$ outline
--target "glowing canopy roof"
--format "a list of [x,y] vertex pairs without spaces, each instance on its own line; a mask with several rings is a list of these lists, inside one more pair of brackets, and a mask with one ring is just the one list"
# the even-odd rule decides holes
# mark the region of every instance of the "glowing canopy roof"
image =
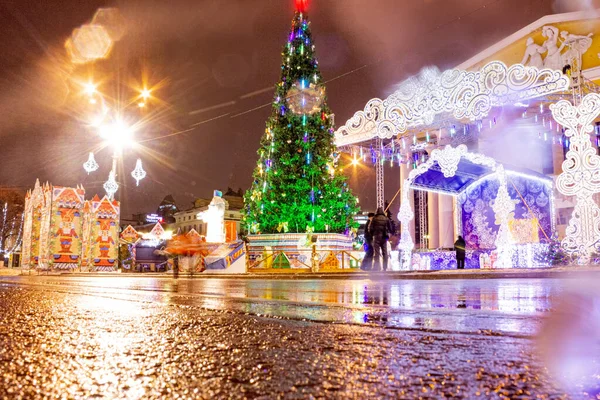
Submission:
[[[454,177],[445,177],[439,164],[436,162],[425,172],[415,178],[410,187],[417,190],[428,191],[432,191],[452,195],[457,195],[464,191],[471,185],[481,180],[494,174],[495,172],[491,167],[477,164],[465,159],[461,159]],[[552,179],[544,175],[530,170],[517,168],[505,165],[505,171],[507,176],[516,175],[526,176],[527,178],[540,180],[549,185],[552,185]]]
[[370,140],[376,137],[387,138],[406,132],[409,128],[431,124],[436,116],[442,114],[449,114],[457,120],[479,120],[487,116],[492,107],[507,104],[513,104],[525,100],[567,90],[570,83],[569,78],[560,71],[533,67],[516,64],[509,67],[499,61],[494,61],[485,65],[478,71],[448,70],[441,73],[435,68],[426,69],[417,77],[409,79],[402,83],[394,93],[384,100],[376,98],[369,101],[363,111],[359,111],[335,132],[336,145],[340,147]]

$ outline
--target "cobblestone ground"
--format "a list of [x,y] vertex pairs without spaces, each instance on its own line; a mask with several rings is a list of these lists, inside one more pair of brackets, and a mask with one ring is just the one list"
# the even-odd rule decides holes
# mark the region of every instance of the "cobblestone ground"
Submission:
[[[531,354],[532,342],[529,338],[478,334],[444,334],[421,331],[267,318],[228,311],[212,311],[195,306],[71,293],[67,290],[42,289],[0,286],[0,397],[8,399],[56,397],[71,398],[333,398],[433,398],[448,397],[471,398],[561,398],[568,397],[554,386],[538,361]],[[585,398],[583,393],[570,398]]]

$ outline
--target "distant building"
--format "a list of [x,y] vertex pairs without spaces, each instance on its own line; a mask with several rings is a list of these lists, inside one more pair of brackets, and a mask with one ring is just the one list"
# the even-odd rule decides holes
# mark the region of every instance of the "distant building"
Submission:
[[174,214],[179,211],[177,207],[174,199],[172,195],[167,195],[162,201],[159,206],[156,213],[159,216],[163,218],[162,222],[168,224],[175,222],[174,218]]
[[[187,233],[193,229],[201,235],[206,235],[206,223],[196,218],[199,213],[207,210],[212,198],[199,198],[194,201],[192,208],[174,213],[175,222],[171,228],[174,232]],[[225,222],[227,224],[235,223],[235,227],[237,234],[241,233],[242,228],[241,223],[242,214],[241,213],[244,205],[242,189],[235,191],[228,187],[227,192],[222,196],[226,203]]]
[[156,213],[149,214],[141,213],[133,214],[131,218],[121,218],[121,226],[123,230],[129,225],[135,227],[139,227],[143,230],[145,228],[151,229],[158,222],[164,225],[169,225],[175,223],[174,214],[179,211],[172,195],[167,195],[162,201],[158,207]]

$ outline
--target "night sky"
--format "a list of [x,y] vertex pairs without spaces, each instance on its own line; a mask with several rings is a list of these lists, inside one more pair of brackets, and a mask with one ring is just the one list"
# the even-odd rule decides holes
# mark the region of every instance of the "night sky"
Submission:
[[[116,197],[122,201],[123,215],[154,211],[164,195],[172,194],[181,208],[188,208],[195,197],[209,197],[213,189],[248,188],[257,157],[256,152],[270,109],[275,84],[279,78],[281,50],[286,41],[293,12],[292,0],[94,1],[68,0],[4,1],[0,5],[0,184],[30,188],[37,178],[58,185],[72,186],[83,183],[89,199],[95,193],[104,194],[101,187],[109,172],[111,151],[105,148],[95,155],[102,168],[88,176],[81,166],[89,151],[96,150],[101,139],[82,120],[84,100],[75,82],[93,77],[102,93],[123,103],[136,94],[131,86],[145,76],[151,86],[161,83],[153,93],[156,97],[143,114],[133,105],[127,115],[147,122],[135,135],[144,147],[124,152],[124,182]],[[338,127],[374,97],[386,97],[396,84],[428,65],[450,68],[544,15],[590,5],[591,1],[516,0],[312,0],[308,13],[323,77],[327,82],[328,102],[335,114]],[[63,46],[74,29],[91,20],[98,7],[118,7],[126,21],[126,34],[113,48],[107,59],[91,64],[72,66]],[[365,209],[375,201],[372,167],[349,171],[350,184]],[[143,159],[148,176],[137,188],[130,174],[138,156]],[[398,186],[398,167],[386,168],[386,195],[391,199]]]

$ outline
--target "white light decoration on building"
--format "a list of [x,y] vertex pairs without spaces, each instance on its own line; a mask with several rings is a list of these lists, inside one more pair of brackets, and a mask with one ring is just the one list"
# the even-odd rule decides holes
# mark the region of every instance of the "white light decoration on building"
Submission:
[[562,100],[550,106],[554,120],[566,128],[565,134],[570,143],[566,158],[562,165],[562,173],[557,177],[556,184],[558,191],[564,195],[576,197],[576,203],[566,231],[566,235],[560,244],[568,253],[577,257],[580,264],[588,263],[593,252],[598,251],[600,244],[600,209],[594,200],[593,196],[600,192],[600,159],[591,143],[589,134],[594,130],[592,123],[600,114],[600,95],[592,93],[584,97],[580,105],[576,107],[566,100]]
[[110,200],[114,200],[114,195],[117,191],[119,187],[118,183],[116,182],[116,178],[114,170],[109,173],[109,177],[107,181],[103,184],[103,188],[104,188]]
[[89,155],[88,159],[83,165],[84,170],[89,174],[94,171],[98,170],[99,166],[97,162],[95,160],[93,152],[90,152]]
[[511,268],[514,242],[509,226],[509,222],[514,216],[515,206],[515,202],[508,193],[506,182],[506,177],[503,166],[499,165],[497,168],[497,174],[500,185],[492,207],[494,211],[496,219],[496,223],[499,227],[495,243],[498,256],[496,265],[500,268]]
[[139,186],[139,181],[145,178],[146,176],[146,172],[143,168],[142,165],[142,161],[141,159],[137,159],[135,168],[131,173],[132,177],[136,180],[136,186]]
[[363,110],[358,112],[335,132],[335,140],[338,147],[366,141],[375,137],[388,138],[405,132],[411,127],[431,124],[436,115],[448,113],[457,119],[479,120],[487,116],[492,107],[520,102],[529,99],[567,90],[570,83],[569,79],[558,70],[544,69],[516,64],[509,67],[499,61],[492,61],[484,66],[478,71],[467,71],[454,69],[441,72],[434,68],[424,69],[418,77],[414,77],[403,82],[396,91],[385,100],[375,98],[369,101]]
[[212,243],[224,243],[225,239],[224,218],[226,205],[224,200],[223,200],[219,191],[215,191],[214,197],[208,207],[208,210],[197,214],[197,218],[202,220],[207,223],[207,228],[206,241]]

